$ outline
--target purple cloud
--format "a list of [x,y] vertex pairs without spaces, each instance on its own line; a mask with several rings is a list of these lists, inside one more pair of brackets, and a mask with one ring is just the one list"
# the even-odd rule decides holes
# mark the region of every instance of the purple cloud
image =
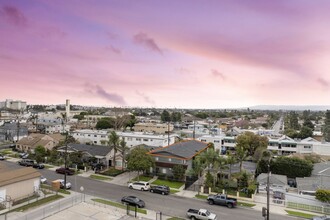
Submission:
[[140,44],[149,49],[153,51],[158,53],[163,54],[162,50],[159,47],[153,39],[147,36],[147,34],[141,32],[141,33],[135,35],[134,38],[133,37],[135,43]]
[[97,85],[92,85],[87,83],[86,86],[86,91],[93,94],[98,96],[104,99],[114,103],[122,105],[126,105],[126,103],[123,97],[119,95],[114,93],[110,93],[104,90],[101,86]]
[[9,23],[16,26],[25,27],[27,24],[27,20],[23,13],[17,8],[12,6],[4,6],[3,6],[1,11],[0,9],[0,13],[8,23]]
[[151,98],[150,100],[150,97],[146,96],[145,94],[138,91],[136,91],[136,94],[142,97],[143,98],[145,102],[150,104],[155,105],[155,100],[154,102]]
[[121,54],[121,50],[117,48],[112,45],[108,46],[105,48],[117,54]]
[[213,76],[217,78],[221,78],[224,82],[226,79],[225,75],[217,70],[213,69],[211,70],[212,76]]
[[329,82],[322,78],[318,78],[317,80],[317,84],[318,83],[322,86],[328,88],[329,86]]

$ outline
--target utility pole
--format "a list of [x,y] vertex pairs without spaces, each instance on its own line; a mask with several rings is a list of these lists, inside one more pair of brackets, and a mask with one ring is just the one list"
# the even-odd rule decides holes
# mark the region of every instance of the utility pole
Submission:
[[20,125],[19,116],[17,116],[17,143],[19,140],[19,135]]
[[270,195],[269,196],[270,192],[270,158],[268,161],[268,166],[267,164],[268,169],[267,180],[267,205],[266,216],[266,220],[269,220],[269,205],[270,207],[269,203],[270,197],[269,199]]
[[194,121],[193,134],[193,140],[195,140],[195,119]]
[[170,144],[170,134],[169,121],[167,124],[168,128],[168,132],[167,130],[168,136],[168,147]]

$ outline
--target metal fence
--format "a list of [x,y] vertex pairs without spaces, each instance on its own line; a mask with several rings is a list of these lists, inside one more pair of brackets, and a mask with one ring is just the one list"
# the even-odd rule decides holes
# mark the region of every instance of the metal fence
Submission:
[[287,208],[291,208],[296,209],[307,211],[319,213],[326,214],[330,214],[330,206],[318,206],[303,204],[292,202],[288,202],[287,204]]
[[71,196],[67,198],[62,199],[59,201],[48,204],[39,209],[37,209],[26,214],[25,215],[20,213],[13,212],[2,215],[0,215],[0,220],[32,220],[30,219],[36,220],[40,220],[59,212],[71,207],[82,202],[83,200],[83,195],[81,194],[76,194],[78,195]]

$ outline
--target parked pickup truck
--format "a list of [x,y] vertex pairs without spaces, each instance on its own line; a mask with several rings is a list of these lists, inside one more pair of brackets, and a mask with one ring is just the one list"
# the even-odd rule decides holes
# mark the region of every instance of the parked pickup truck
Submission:
[[190,219],[195,220],[216,220],[217,218],[216,214],[214,214],[205,209],[195,210],[197,209],[190,209],[187,211],[187,215]]
[[207,199],[207,200],[210,205],[214,205],[212,204],[227,206],[229,208],[231,208],[236,207],[237,203],[237,199],[233,198],[228,198],[226,194],[218,194],[214,195],[209,195]]

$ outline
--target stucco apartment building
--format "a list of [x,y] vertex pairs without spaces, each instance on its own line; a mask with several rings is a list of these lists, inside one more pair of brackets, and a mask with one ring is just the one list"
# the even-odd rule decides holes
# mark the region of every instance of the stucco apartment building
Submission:
[[6,206],[11,205],[8,203],[30,196],[38,190],[40,186],[40,178],[41,174],[37,170],[30,167],[18,168],[13,169],[6,166],[0,163],[0,203]]
[[169,132],[172,132],[174,128],[173,124],[162,123],[138,123],[133,127],[134,131],[139,132],[150,132],[158,134],[165,134]]

